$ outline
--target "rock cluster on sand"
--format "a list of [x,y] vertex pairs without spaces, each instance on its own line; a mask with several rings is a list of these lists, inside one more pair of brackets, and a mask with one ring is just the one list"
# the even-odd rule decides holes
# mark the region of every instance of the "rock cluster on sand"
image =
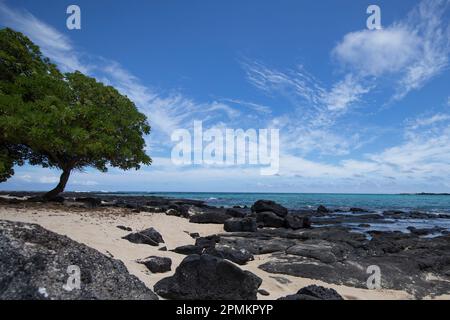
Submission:
[[149,228],[144,230],[126,235],[126,236],[122,238],[125,239],[133,243],[140,244],[146,244],[154,246],[159,246],[160,243],[164,243],[164,241],[160,233],[153,228]]
[[[158,297],[134,276],[129,274],[125,266],[122,262],[110,258],[93,249],[72,240],[67,237],[56,234],[34,224],[28,224],[16,222],[0,221],[0,300],[9,299],[98,299],[105,300],[128,299],[145,299],[154,300]],[[69,277],[67,270],[69,266],[77,266],[80,271],[80,289],[74,288],[71,292],[67,284]]]
[[[450,214],[413,211],[389,210],[382,212],[374,212],[361,208],[338,208],[330,209],[320,205],[317,209],[289,210],[272,201],[259,200],[251,208],[239,207],[228,209],[208,206],[203,201],[152,197],[101,195],[101,206],[111,206],[141,211],[156,212],[188,218],[199,223],[222,223],[227,232],[217,235],[205,237],[192,236],[197,239],[195,243],[175,248],[173,251],[184,255],[205,254],[227,262],[227,260],[243,265],[257,255],[269,254],[258,268],[272,274],[274,278],[290,281],[281,277],[287,275],[319,280],[329,283],[367,289],[368,267],[375,265],[381,268],[381,285],[383,289],[403,290],[418,298],[448,294],[450,290],[450,235],[448,228],[434,227],[433,222],[440,218],[442,222],[450,223],[443,219],[450,219]],[[68,198],[75,203],[77,197],[82,197],[78,202],[85,203],[90,194],[83,195],[78,194],[66,194],[55,203],[46,203],[45,206],[58,208],[65,206]],[[374,231],[377,226],[391,226],[393,219],[404,226],[404,232],[396,231]],[[5,203],[12,206],[22,206],[25,201],[34,207],[33,199],[26,201],[11,199],[0,199],[0,203]],[[137,243],[145,243],[147,238],[138,232],[130,234],[126,238]],[[430,222],[430,227],[424,228],[407,224],[414,219]],[[159,245],[161,238],[152,231],[149,244]],[[31,194],[16,194],[16,196],[28,196]],[[96,206],[100,201],[90,201]],[[200,290],[196,296],[203,296]],[[302,291],[303,298],[307,295]]]
[[220,258],[229,260],[240,265],[244,265],[249,261],[254,259],[253,254],[247,250],[243,248],[236,248],[232,245],[228,244],[218,244],[220,241],[220,237],[215,235],[214,236],[202,237],[197,238],[195,245],[186,245],[175,248],[173,251],[180,254],[189,255],[197,254],[198,255],[205,253]]
[[269,260],[258,267],[264,271],[275,274],[284,274],[305,278],[321,280],[325,282],[361,288],[367,288],[367,268],[372,265],[377,265],[382,271],[381,284],[384,289],[399,289],[409,292],[417,298],[421,298],[427,295],[437,295],[450,293],[450,234],[434,238],[423,238],[416,234],[412,233],[368,231],[370,238],[361,233],[352,232],[349,228],[335,226],[325,227],[308,229],[290,230],[281,228],[273,229],[260,229],[256,232],[227,233],[221,234],[219,245],[230,245],[237,249],[245,249],[254,255],[271,253]]
[[301,289],[295,294],[280,298],[279,300],[343,300],[342,296],[339,295],[334,289],[321,287],[316,285],[311,285]]
[[185,258],[177,268],[174,276],[163,279],[156,283],[154,287],[155,292],[164,298],[173,299],[202,300],[256,300],[258,288],[261,284],[262,280],[251,272],[242,270],[235,265],[223,259],[206,254],[201,255],[192,255]]

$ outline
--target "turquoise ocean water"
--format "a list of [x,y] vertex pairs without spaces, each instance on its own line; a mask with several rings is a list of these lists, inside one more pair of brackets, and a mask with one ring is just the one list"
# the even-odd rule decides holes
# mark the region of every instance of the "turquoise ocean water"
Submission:
[[450,195],[421,195],[365,194],[317,194],[273,193],[203,193],[163,192],[129,192],[119,194],[134,195],[152,195],[179,198],[202,200],[206,201],[209,205],[229,207],[236,205],[245,205],[250,206],[256,201],[260,199],[271,200],[275,201],[290,209],[310,209],[322,205],[332,209],[347,209],[353,207],[357,207],[367,209],[372,211],[397,210],[414,211],[414,210],[437,213],[450,213]]
[[[375,212],[381,213],[386,210],[416,211],[439,214],[450,214],[450,195],[420,195],[406,194],[402,195],[384,194],[311,194],[277,193],[195,193],[173,192],[119,192],[110,194],[137,196],[159,196],[199,200],[204,200],[207,204],[218,207],[231,207],[237,205],[245,205],[250,206],[256,201],[262,199],[275,201],[290,209],[316,209],[319,205],[323,205],[331,209],[341,209],[343,214],[357,214],[349,212],[349,209],[356,207]],[[350,226],[355,232],[360,232],[364,233],[369,230],[390,231],[399,231],[408,233],[408,227],[412,226],[418,228],[431,228],[436,227],[443,228],[450,231],[450,219],[443,219],[438,217],[431,219],[385,219],[379,223],[371,223],[370,228],[366,229],[362,228],[356,224],[349,223],[344,225]],[[431,237],[442,235],[438,232],[429,236]]]

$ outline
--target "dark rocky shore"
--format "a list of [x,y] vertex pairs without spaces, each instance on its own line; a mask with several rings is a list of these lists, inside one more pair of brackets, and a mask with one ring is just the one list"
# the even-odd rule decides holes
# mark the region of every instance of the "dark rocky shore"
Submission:
[[[258,267],[275,275],[283,274],[321,280],[325,282],[367,289],[368,266],[379,266],[381,273],[381,288],[403,290],[419,298],[450,293],[450,234],[445,230],[432,227],[424,229],[409,228],[409,232],[387,231],[374,231],[369,227],[373,224],[388,224],[393,220],[424,219],[435,219],[436,215],[420,212],[387,211],[382,214],[369,212],[363,208],[350,208],[352,215],[346,215],[321,206],[315,210],[289,210],[271,201],[258,201],[252,207],[218,208],[209,206],[202,201],[145,196],[140,197],[65,193],[62,197],[57,198],[54,205],[87,210],[102,207],[118,207],[127,208],[135,212],[152,212],[182,217],[193,223],[205,223],[224,224],[225,233],[206,237],[191,236],[197,240],[195,244],[174,248],[175,252],[187,255],[186,259],[176,269],[175,275],[164,279],[155,285],[154,291],[162,297],[173,299],[183,298],[196,299],[255,299],[262,280],[252,274],[241,270],[227,259],[241,266],[260,254],[271,254],[271,260]],[[23,256],[4,249],[12,244],[8,234],[22,234],[26,228],[21,225],[13,225],[2,222],[0,226],[1,261],[17,260],[20,266]],[[0,296],[5,294],[5,286],[22,281],[33,284],[33,278],[23,271],[18,278],[10,263],[8,269],[0,273],[10,275],[0,281]],[[285,299],[319,299],[314,294],[322,293],[324,297],[338,297],[324,288],[305,288]],[[27,193],[8,193],[13,196],[31,196],[30,200],[1,199],[0,203],[22,206],[39,203],[39,195]],[[105,266],[121,272],[121,265],[99,257],[105,261]],[[110,298],[95,292],[86,292],[84,297]],[[94,256],[100,253],[82,248],[83,257]],[[151,257],[155,268],[165,268],[156,257]],[[152,293],[143,289],[135,289],[142,292],[143,297],[152,298]],[[41,230],[40,239],[55,237]],[[133,298],[137,293],[127,290],[123,295]],[[139,239],[130,231],[129,241]],[[357,225],[361,232],[356,232],[349,224]],[[449,215],[440,215],[438,219],[450,219]],[[150,241],[158,243],[160,239],[156,236]],[[23,244],[14,240],[17,247]],[[201,277],[196,270],[203,270]]]
[[[84,300],[128,300],[155,300],[159,298],[139,280],[134,276],[129,274],[125,266],[122,262],[110,258],[93,249],[72,240],[64,236],[58,235],[43,228],[38,225],[4,221],[0,221],[0,300],[20,299],[35,300],[57,299]],[[83,284],[77,291],[68,280],[68,266],[79,266],[81,280]]]

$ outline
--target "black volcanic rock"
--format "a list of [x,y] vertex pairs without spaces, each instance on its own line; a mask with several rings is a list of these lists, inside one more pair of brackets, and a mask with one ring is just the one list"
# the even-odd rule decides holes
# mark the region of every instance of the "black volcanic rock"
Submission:
[[285,218],[285,227],[288,228],[296,230],[299,229],[306,228],[310,228],[311,226],[311,221],[309,217],[303,217],[299,215],[289,213]]
[[267,290],[263,289],[259,289],[258,292],[260,294],[264,296],[269,296],[270,294]]
[[131,233],[124,237],[123,238],[133,243],[140,244],[146,244],[154,246],[158,246],[160,243],[164,243],[164,241],[160,233],[153,228],[149,228],[138,232],[132,233]]
[[260,212],[256,213],[256,221],[258,225],[259,226],[264,227],[268,227],[279,228],[284,226],[285,222],[284,218],[281,217],[272,212],[267,211],[265,212]]
[[354,208],[350,208],[349,211],[355,213],[360,213],[369,212],[368,210],[360,208],[352,207]]
[[162,273],[170,271],[171,269],[172,262],[170,258],[164,257],[151,256],[144,259],[138,260],[137,262],[141,264],[144,264],[147,268],[149,270],[153,273]]
[[[100,300],[139,299],[154,300],[158,299],[156,295],[134,276],[129,274],[124,264],[117,260],[110,258],[91,248],[76,242],[66,237],[49,231],[38,225],[5,221],[0,221],[0,300],[40,300],[44,299],[65,300]],[[66,287],[69,277],[68,266],[77,266],[80,271],[80,289]]]
[[257,229],[256,219],[249,217],[245,218],[232,218],[225,221],[224,226],[224,230],[228,232],[255,232]]
[[189,221],[192,223],[203,224],[221,224],[225,223],[225,221],[233,217],[229,215],[223,210],[218,210],[216,211],[210,211],[202,213],[198,213],[192,216],[191,216]]
[[101,199],[92,197],[78,197],[80,198],[76,198],[75,201],[78,202],[84,203],[87,208],[94,208],[99,207],[102,203]]
[[220,237],[217,235],[210,235],[212,236],[202,237],[196,238],[195,245],[201,248],[202,249],[212,247],[214,247],[216,243],[217,243],[220,241]]
[[248,209],[236,208],[228,208],[225,213],[230,216],[236,218],[242,218],[246,217],[249,213],[249,211]]
[[222,245],[218,244],[213,247],[206,248],[205,253],[215,256],[220,258],[229,260],[237,264],[242,265],[246,264],[249,260],[254,260],[254,256],[248,250],[241,248],[242,249],[237,249],[233,247],[226,245]]
[[132,230],[132,228],[121,225],[116,226],[117,228],[122,230],[131,232]]
[[322,205],[321,205],[317,208],[317,212],[320,213],[324,214],[332,212],[324,206]]
[[312,258],[320,261],[327,264],[336,262],[336,257],[332,251],[333,247],[330,243],[323,241],[319,241],[309,240],[298,244],[288,248],[286,251],[287,254],[305,257],[308,258]]
[[257,200],[259,201],[255,202],[251,208],[251,211],[256,213],[265,212],[272,212],[276,214],[278,216],[283,218],[287,215],[288,211],[285,207],[282,206],[273,201],[267,200]]
[[186,255],[201,254],[203,250],[204,249],[200,247],[195,245],[183,245],[185,246],[180,246],[172,250],[170,251],[172,251],[179,254]]
[[202,255],[192,255],[185,258],[177,268],[174,276],[162,279],[154,285],[154,289],[159,295],[165,298],[170,299],[202,300],[257,300],[257,291],[262,281],[259,277],[248,271],[244,271],[230,262],[207,254]]
[[279,300],[343,300],[342,296],[337,293],[334,289],[329,288],[325,288],[321,286],[314,285],[310,285],[301,289],[295,294],[280,298]]

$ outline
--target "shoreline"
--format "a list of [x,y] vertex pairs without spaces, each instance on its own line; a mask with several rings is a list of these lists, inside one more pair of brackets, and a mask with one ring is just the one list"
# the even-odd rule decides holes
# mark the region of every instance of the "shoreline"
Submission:
[[[122,261],[130,273],[136,276],[151,290],[156,282],[174,274],[176,268],[186,256],[170,251],[178,247],[188,245],[195,245],[195,240],[188,233],[198,233],[201,238],[213,235],[222,235],[226,239],[231,234],[226,234],[223,224],[211,223],[193,223],[184,217],[172,216],[162,212],[149,212],[138,210],[130,205],[122,207],[115,207],[108,205],[92,208],[88,208],[64,205],[60,203],[43,203],[23,202],[19,200],[10,204],[0,204],[0,220],[5,220],[32,223],[36,223],[49,230],[68,237],[78,242],[93,248],[106,255]],[[258,293],[258,299],[276,299],[291,294],[308,285],[314,284],[334,289],[346,299],[380,300],[405,300],[414,299],[413,295],[403,290],[384,289],[378,290],[372,290],[341,284],[306,277],[275,273],[263,270],[259,266],[275,261],[274,253],[254,254],[254,260],[238,266],[255,274],[263,280],[260,288],[270,292],[269,297]],[[121,238],[130,233],[117,228],[118,224],[129,227],[136,231],[152,227],[159,231],[164,239],[168,251],[160,251],[161,246],[154,247],[143,244],[135,244]],[[144,265],[135,261],[149,256],[169,257],[172,261],[172,268],[170,272],[154,274],[149,272]],[[175,201],[191,203],[196,208],[202,208],[201,202],[182,199],[169,199]],[[440,294],[434,299],[449,299],[450,296]],[[156,201],[156,197],[145,197],[150,201]],[[212,210],[207,205],[204,210]],[[432,297],[424,296],[425,300]],[[238,237],[241,235],[230,233]]]

